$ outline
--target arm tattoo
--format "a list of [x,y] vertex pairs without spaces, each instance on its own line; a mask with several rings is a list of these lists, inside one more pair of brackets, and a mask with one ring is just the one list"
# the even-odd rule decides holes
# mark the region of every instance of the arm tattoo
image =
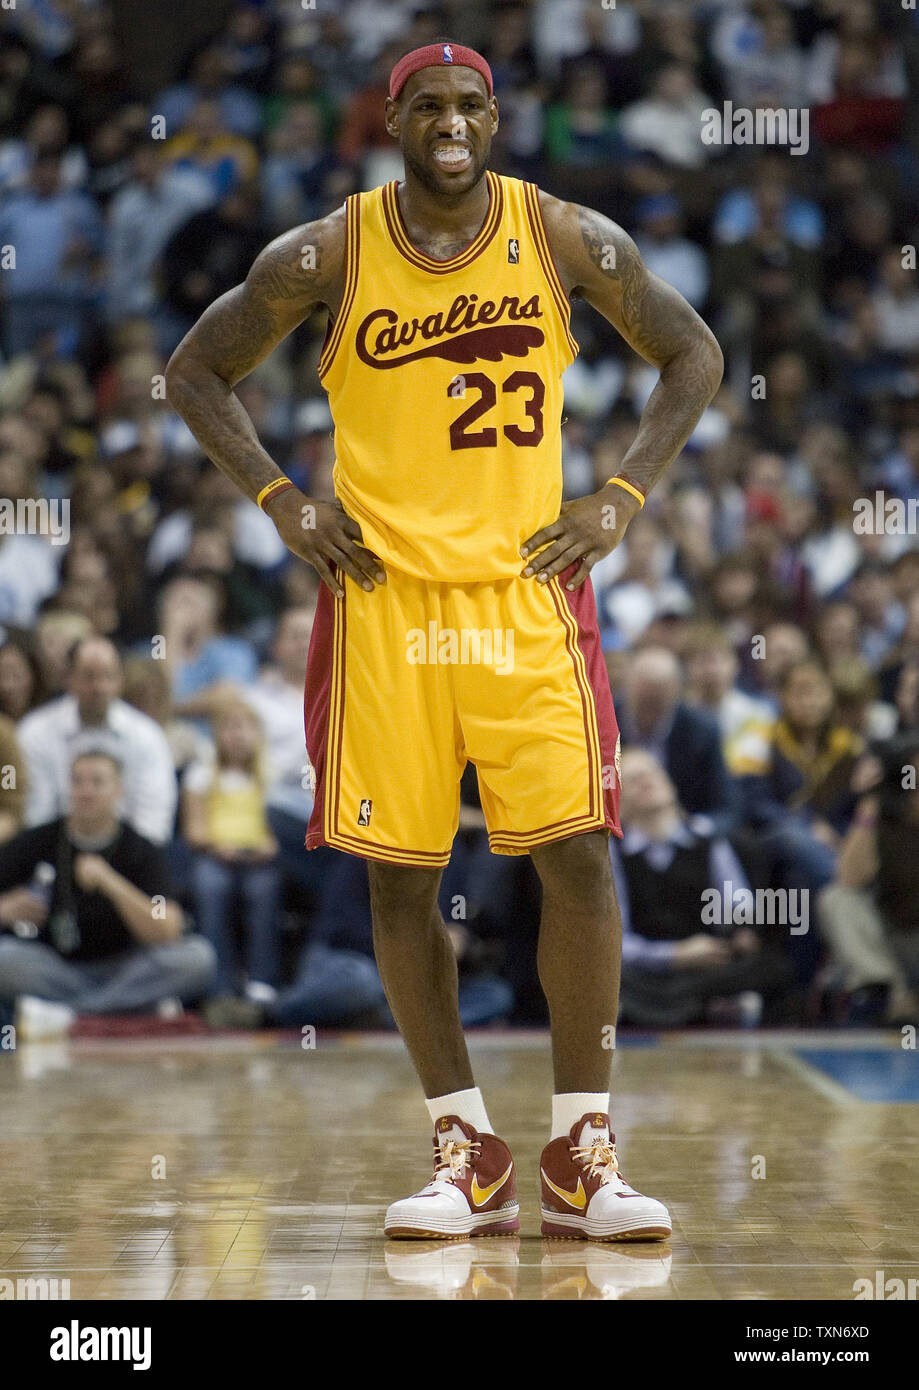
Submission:
[[660,370],[660,378],[644,410],[635,440],[622,461],[622,470],[649,490],[683,447],[721,382],[722,358],[714,336],[688,303],[666,282],[648,272],[632,239],[617,224],[586,208],[577,209],[582,244],[589,258],[579,291],[616,326],[633,349]]
[[293,234],[272,243],[257,257],[244,282],[210,306],[192,330],[191,347],[195,357],[205,362],[231,386],[247,374],[321,302],[322,285],[317,245],[313,243],[314,263],[304,269],[299,243],[302,235]]
[[318,284],[321,280],[321,246],[318,238],[308,245],[314,254],[309,269],[304,266],[302,254],[308,243],[292,251],[288,246],[268,246],[259,259],[259,273],[264,285],[267,298],[278,301],[302,301],[307,293],[310,284]]
[[256,363],[253,359],[258,346],[271,340],[277,331],[277,319],[269,301],[237,287],[208,308],[196,324],[194,344],[200,360],[212,363],[215,374],[231,387],[248,374]]

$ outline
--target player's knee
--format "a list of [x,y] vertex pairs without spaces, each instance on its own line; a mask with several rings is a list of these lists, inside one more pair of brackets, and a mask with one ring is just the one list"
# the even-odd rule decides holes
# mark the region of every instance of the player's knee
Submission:
[[595,896],[609,883],[611,876],[607,833],[590,833],[539,847],[531,852],[534,865],[544,888],[561,890],[572,896]]
[[381,926],[406,920],[421,924],[434,912],[441,875],[441,870],[370,862],[368,866],[371,901],[375,925]]

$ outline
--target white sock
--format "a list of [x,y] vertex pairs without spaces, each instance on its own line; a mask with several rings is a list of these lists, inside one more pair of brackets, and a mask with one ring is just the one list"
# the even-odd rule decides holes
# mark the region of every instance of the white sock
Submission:
[[426,1100],[426,1104],[432,1121],[436,1126],[438,1120],[449,1115],[454,1115],[481,1133],[494,1133],[486,1111],[481,1091],[477,1086]]
[[552,1095],[552,1140],[568,1136],[574,1124],[584,1115],[590,1112],[601,1114],[609,1114],[609,1093],[580,1093],[576,1092]]

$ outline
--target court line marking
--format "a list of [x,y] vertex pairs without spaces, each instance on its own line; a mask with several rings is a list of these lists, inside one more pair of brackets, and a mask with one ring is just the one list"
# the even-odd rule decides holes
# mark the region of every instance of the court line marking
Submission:
[[[730,1262],[681,1264],[673,1270],[673,1275],[686,1275],[701,1269],[744,1269],[752,1271],[766,1269],[790,1269],[795,1270],[826,1269],[855,1270],[861,1268],[865,1262],[860,1264],[837,1262],[778,1263],[771,1261],[758,1263]],[[172,1272],[177,1278],[198,1271],[226,1271],[228,1278],[236,1271],[258,1271],[266,1273],[276,1270],[330,1269],[329,1265],[309,1260],[280,1262],[271,1259],[270,1264],[250,1265],[198,1265],[150,1271],[153,1275],[166,1277]],[[122,1276],[122,1282],[134,1283],[143,1281],[148,1271],[139,1269],[133,1279],[129,1271],[109,1266],[70,1267],[68,1273],[73,1274],[116,1274]],[[489,1251],[474,1254],[474,1264],[505,1265],[509,1268],[522,1267],[497,1258],[495,1253]],[[886,1260],[884,1265],[885,1271],[891,1269],[910,1269],[919,1267],[919,1262]],[[36,1267],[32,1271],[34,1277],[44,1276],[55,1277],[54,1268]],[[558,1268],[578,1267],[584,1261],[573,1254],[569,1263],[555,1262]],[[380,1271],[385,1266],[379,1262],[360,1265],[371,1273]],[[528,1241],[534,1245],[545,1238],[538,1235],[518,1237],[522,1242]],[[27,1270],[12,1270],[15,1277],[27,1277]],[[438,1254],[440,1251],[425,1251],[421,1254]],[[467,1249],[454,1242],[452,1247]]]
[[[676,1049],[686,1051],[726,1048],[744,1051],[768,1051],[786,1048],[848,1051],[898,1049],[901,1045],[898,1032],[889,1030],[861,1030],[838,1033],[809,1030],[710,1030],[695,1032],[683,1030],[635,1030],[634,1039],[626,1026],[619,1032],[616,1051]],[[237,1034],[184,1034],[172,1036],[92,1037],[71,1039],[64,1045],[69,1052],[80,1056],[166,1052],[223,1054],[288,1052],[300,1048],[301,1036],[296,1030],[262,1030]],[[467,1042],[471,1049],[542,1051],[549,1045],[549,1029],[494,1029],[467,1029]],[[400,1052],[405,1048],[397,1031],[339,1031],[319,1029],[316,1052],[346,1049]],[[32,1047],[36,1059],[50,1043],[21,1044],[18,1053]]]
[[[716,1049],[762,1052],[785,1049],[842,1051],[885,1050],[901,1050],[900,1034],[893,1030],[848,1030],[838,1033],[824,1032],[811,1029],[762,1031],[738,1029],[697,1031],[675,1030],[656,1031],[636,1030],[634,1039],[624,1027],[617,1034],[617,1048],[613,1051],[702,1051]],[[542,1051],[549,1045],[550,1033],[547,1029],[467,1030],[466,1037],[470,1049]],[[320,1032],[319,1047],[345,1047],[359,1050],[382,1045],[381,1050],[399,1050],[401,1041],[398,1034],[362,1032],[324,1035]]]
[[770,1058],[795,1075],[812,1089],[816,1091],[834,1104],[850,1108],[866,1104],[846,1088],[800,1057],[788,1052],[777,1049],[769,1054]]

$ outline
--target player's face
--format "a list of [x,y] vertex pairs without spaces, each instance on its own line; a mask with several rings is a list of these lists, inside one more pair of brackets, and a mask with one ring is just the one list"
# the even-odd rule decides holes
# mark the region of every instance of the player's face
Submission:
[[485,81],[474,68],[425,68],[409,77],[397,103],[387,102],[387,128],[400,144],[407,167],[428,190],[436,194],[455,195],[465,193],[480,181],[487,167],[492,138],[498,126],[497,103],[488,97]]

